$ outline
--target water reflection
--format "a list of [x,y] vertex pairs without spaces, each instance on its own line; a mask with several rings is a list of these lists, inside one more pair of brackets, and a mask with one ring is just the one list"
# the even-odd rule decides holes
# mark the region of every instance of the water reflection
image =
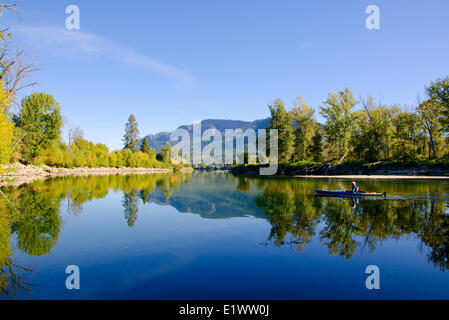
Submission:
[[[431,249],[427,260],[442,270],[449,269],[449,231],[448,226],[449,218],[446,199],[447,195],[446,182],[443,189],[426,184],[420,185],[415,183],[403,182],[411,185],[412,192],[421,196],[426,193],[426,188],[432,189],[427,200],[412,200],[410,196],[403,199],[396,197],[392,199],[364,199],[321,197],[310,195],[310,189],[300,187],[293,181],[286,180],[267,183],[263,191],[257,196],[256,203],[264,211],[272,226],[270,238],[276,245],[295,244],[300,252],[304,248],[307,242],[314,237],[319,229],[318,239],[327,246],[330,254],[344,257],[348,259],[352,257],[358,248],[363,247],[368,249],[372,254],[380,243],[389,239],[399,239],[405,236],[412,235],[416,236],[423,244]],[[285,240],[287,235],[291,236],[289,241]],[[317,228],[321,222],[323,228]],[[398,191],[389,189],[394,193]]]
[[12,247],[30,256],[47,255],[58,242],[62,222],[61,209],[76,217],[83,213],[83,206],[86,202],[106,197],[110,191],[124,192],[121,200],[125,222],[131,228],[138,224],[139,206],[153,203],[172,206],[180,212],[188,212],[209,219],[224,219],[249,216],[267,219],[271,228],[267,241],[277,246],[290,245],[301,251],[312,241],[318,241],[328,248],[330,254],[350,259],[360,248],[373,253],[381,243],[390,239],[400,239],[407,236],[417,237],[428,250],[427,261],[441,270],[449,269],[449,244],[448,183],[444,181],[422,181],[418,182],[402,181],[366,181],[361,184],[364,189],[386,192],[392,196],[386,199],[351,199],[315,197],[314,189],[335,189],[344,187],[346,181],[330,180],[268,179],[234,177],[227,174],[164,174],[128,176],[112,176],[56,179],[15,188],[1,188],[14,207],[0,199],[0,292],[13,294],[17,289],[29,289],[28,279],[32,272],[30,268],[14,264]]

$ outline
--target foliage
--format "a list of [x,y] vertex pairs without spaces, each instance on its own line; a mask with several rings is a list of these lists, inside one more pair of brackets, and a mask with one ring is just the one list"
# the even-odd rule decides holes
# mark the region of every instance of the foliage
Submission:
[[0,143],[0,164],[4,164],[10,161],[12,150],[13,126],[11,122],[8,117],[7,112],[10,106],[9,96],[3,88],[3,84],[0,80],[0,138],[1,136]]
[[19,115],[15,118],[16,126],[22,130],[24,134],[21,153],[24,161],[29,163],[32,162],[54,143],[60,141],[62,123],[61,110],[59,105],[55,99],[50,95],[43,93],[34,93],[22,100],[22,104]]
[[430,100],[440,105],[442,109],[441,112],[441,117],[442,116],[440,120],[446,132],[449,132],[449,76],[442,79],[438,79],[430,84],[429,86],[426,86],[426,93],[429,99]]
[[273,104],[268,106],[271,113],[271,120],[268,128],[268,132],[272,129],[278,129],[278,161],[281,163],[288,162],[291,160],[294,149],[294,138],[295,140],[294,132],[292,126],[292,115],[286,111],[283,100],[276,99]]
[[[296,128],[294,132],[295,136],[293,159],[295,161],[309,159],[313,157],[312,152],[320,152],[319,148],[318,137],[316,137],[315,132],[317,130],[318,124],[314,116],[315,112],[312,107],[308,106],[302,98],[298,97],[295,101],[295,105],[291,112]],[[315,158],[320,156],[316,155]],[[313,146],[314,142],[316,146]]]
[[352,111],[358,102],[354,97],[353,93],[347,88],[345,90],[337,93],[333,92],[329,94],[328,98],[320,108],[321,115],[326,119],[325,130],[327,137],[327,143],[330,157],[342,158],[346,153],[350,151],[351,146],[350,143],[352,131],[355,125]]
[[428,135],[429,147],[429,158],[437,158],[440,154],[440,150],[443,144],[441,122],[440,122],[443,110],[443,106],[438,100],[434,99],[435,100],[430,99],[423,102],[416,108],[420,116],[420,120]]
[[108,148],[103,144],[95,144],[82,138],[80,138],[73,143],[71,151],[65,143],[55,143],[48,149],[44,153],[39,159],[41,162],[51,166],[68,168],[79,167],[114,167],[118,168],[125,167],[164,168],[169,168],[166,164],[157,160],[146,153],[141,152],[133,153],[128,149],[117,151],[109,152]]
[[171,156],[172,148],[169,142],[167,142],[165,146],[162,148],[161,152],[158,156],[158,160],[168,165],[172,164],[171,163]]
[[392,122],[394,129],[394,133],[391,150],[392,150],[390,159],[396,159],[400,160],[407,159],[414,159],[424,154],[426,149],[426,141],[422,129],[420,118],[417,113],[402,112],[398,112],[392,120]]
[[152,159],[156,159],[156,151],[152,148],[149,145],[148,139],[144,138],[142,143],[141,146],[140,151],[144,153],[148,154],[149,158]]

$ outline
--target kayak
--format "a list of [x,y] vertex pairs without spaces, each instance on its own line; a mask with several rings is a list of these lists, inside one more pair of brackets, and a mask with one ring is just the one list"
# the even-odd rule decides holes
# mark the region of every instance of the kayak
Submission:
[[350,192],[343,190],[328,191],[324,190],[315,190],[318,194],[322,195],[339,196],[384,196],[385,198],[386,194],[386,193],[363,192]]

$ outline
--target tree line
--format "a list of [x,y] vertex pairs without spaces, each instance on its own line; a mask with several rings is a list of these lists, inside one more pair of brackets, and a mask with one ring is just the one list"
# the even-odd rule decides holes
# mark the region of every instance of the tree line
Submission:
[[396,104],[389,106],[378,102],[371,96],[357,100],[352,92],[347,88],[339,92],[331,92],[318,110],[325,123],[318,122],[315,110],[300,97],[295,100],[293,107],[290,111],[286,110],[285,103],[279,99],[269,106],[272,118],[268,129],[278,129],[279,142],[278,140],[279,162],[284,163],[303,161],[321,162],[326,160],[335,159],[342,161],[373,162],[395,160],[431,160],[449,159],[449,77],[431,82],[425,89],[425,99],[419,102],[412,110],[407,110]]
[[[139,141],[132,145],[127,141],[127,132],[137,126],[137,122],[126,125],[124,141],[124,146],[123,150],[109,151],[107,146],[101,143],[93,143],[83,138],[83,132],[78,128],[68,130],[69,142],[64,142],[61,134],[63,123],[63,118],[61,114],[61,108],[56,100],[51,95],[44,93],[34,93],[22,99],[19,112],[15,114],[10,114],[7,107],[10,103],[7,98],[7,93],[4,88],[0,88],[0,101],[7,101],[2,104],[3,109],[0,115],[0,134],[3,138],[0,143],[0,164],[18,161],[27,164],[39,164],[43,163],[51,166],[72,168],[73,167],[138,167],[167,168],[171,166],[169,149],[167,157],[167,146],[163,149],[161,154],[157,154],[154,149],[150,148],[146,139],[141,145]],[[130,121],[135,118],[131,114]]]

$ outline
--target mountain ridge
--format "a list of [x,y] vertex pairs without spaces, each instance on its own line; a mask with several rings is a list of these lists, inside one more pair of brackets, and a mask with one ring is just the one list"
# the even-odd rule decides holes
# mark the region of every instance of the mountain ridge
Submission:
[[[217,129],[220,133],[224,135],[226,129],[234,129],[232,130],[241,129],[243,130],[252,129],[256,130],[261,129],[266,129],[268,126],[271,119],[270,117],[263,119],[259,119],[252,121],[237,120],[223,119],[207,119],[201,121],[201,133],[209,129]],[[166,143],[170,141],[170,136],[172,132],[167,131],[163,131],[158,133],[146,135],[141,141],[144,139],[148,140],[150,146],[157,151],[155,152],[160,152],[163,147]],[[183,129],[187,130],[191,134],[193,131],[193,125],[181,125],[176,129]]]

